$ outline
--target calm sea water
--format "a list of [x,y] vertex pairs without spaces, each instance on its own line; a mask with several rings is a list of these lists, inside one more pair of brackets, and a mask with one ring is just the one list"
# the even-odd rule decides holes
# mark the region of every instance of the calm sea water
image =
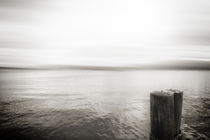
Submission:
[[92,140],[131,140],[148,139],[150,126],[149,117],[149,96],[151,91],[171,88],[176,89],[184,90],[184,98],[182,122],[182,131],[185,138],[192,139],[210,139],[210,71],[131,71],[101,71],[79,70],[63,70],[59,71],[35,70],[0,70],[0,139],[6,139],[11,140],[15,139],[26,140],[81,140],[85,139]]

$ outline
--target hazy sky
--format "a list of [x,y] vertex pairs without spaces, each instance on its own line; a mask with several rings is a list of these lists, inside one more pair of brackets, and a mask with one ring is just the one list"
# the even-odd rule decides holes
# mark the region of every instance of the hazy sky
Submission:
[[120,65],[150,63],[158,63],[159,61],[179,59],[184,60],[184,59],[210,61],[210,0],[176,0],[172,1],[158,0],[72,0],[0,0],[0,65],[17,66],[30,66],[44,64],[68,64],[91,65]]

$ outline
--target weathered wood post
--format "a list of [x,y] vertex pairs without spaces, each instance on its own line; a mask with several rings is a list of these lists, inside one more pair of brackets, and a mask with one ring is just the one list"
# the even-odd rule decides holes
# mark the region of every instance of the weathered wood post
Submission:
[[151,122],[151,126],[150,139],[153,140],[175,140],[180,132],[181,117],[182,105],[183,92],[182,91],[174,90],[165,90],[163,91],[155,91],[150,94],[150,111],[151,115],[150,118]]
[[150,102],[151,124],[151,128],[150,139],[153,140],[174,140],[174,95],[172,92],[168,91],[155,91],[150,94]]
[[181,121],[182,108],[183,100],[183,91],[178,90],[174,90],[170,89],[168,90],[174,93],[174,114],[175,130],[175,136],[178,136],[180,134],[181,130],[180,131]]

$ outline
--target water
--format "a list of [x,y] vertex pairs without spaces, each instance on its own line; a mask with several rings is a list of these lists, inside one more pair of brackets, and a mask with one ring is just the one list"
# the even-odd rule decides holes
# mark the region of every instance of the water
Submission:
[[102,71],[80,70],[62,70],[58,71],[54,70],[49,71],[45,70],[0,70],[0,138],[11,140],[15,139],[22,140],[26,139],[29,140],[67,140],[71,139],[80,140],[86,139],[93,140],[131,140],[148,139],[150,126],[149,117],[149,93],[154,90],[160,90],[170,88],[184,90],[184,98],[182,124],[182,130],[185,139],[210,139],[210,71],[131,71]]

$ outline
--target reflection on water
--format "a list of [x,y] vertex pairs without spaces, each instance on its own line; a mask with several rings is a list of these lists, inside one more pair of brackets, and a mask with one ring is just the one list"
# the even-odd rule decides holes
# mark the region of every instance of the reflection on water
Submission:
[[206,139],[210,137],[210,72],[208,71],[101,71],[79,70],[46,71],[18,70],[8,71],[10,70],[1,70],[0,75],[0,137],[3,139],[45,139],[49,140],[68,139],[108,139],[106,140],[119,139],[127,140],[132,139],[148,139],[149,131],[149,92],[169,88],[176,88],[184,91],[184,103],[182,127],[185,138],[202,138]]

